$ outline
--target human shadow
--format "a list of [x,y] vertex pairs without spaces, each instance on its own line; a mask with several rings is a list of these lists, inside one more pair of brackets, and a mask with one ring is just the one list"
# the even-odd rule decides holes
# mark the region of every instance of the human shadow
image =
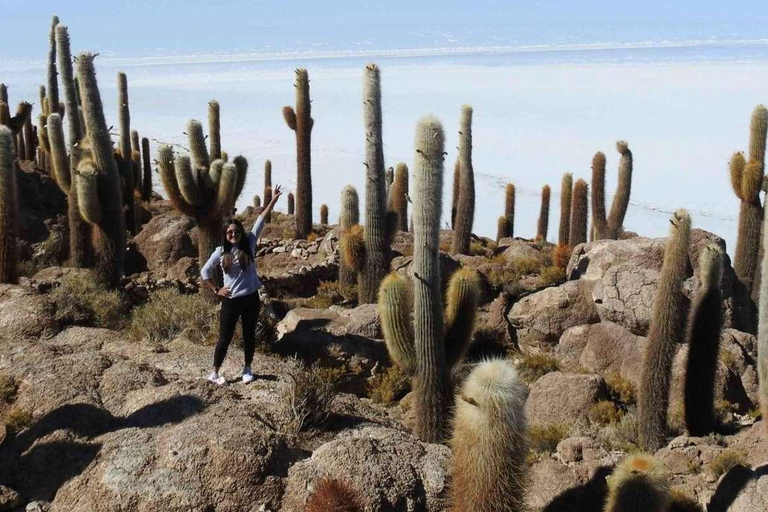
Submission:
[[[200,398],[189,395],[181,395],[145,406],[125,417],[115,417],[105,409],[88,404],[66,404],[44,415],[33,425],[15,436],[6,439],[0,449],[0,482],[6,483],[29,498],[51,500],[62,484],[78,474],[94,460],[102,445],[86,441],[110,432],[128,428],[151,428],[178,423],[204,410],[206,405]],[[66,431],[66,441],[56,440],[34,444],[39,440],[58,431]],[[69,440],[73,437],[83,438],[85,442]]]
[[756,479],[768,474],[768,465],[764,465],[753,470],[742,465],[737,465],[729,470],[719,483],[716,490],[707,507],[707,512],[726,512],[733,503],[744,488],[752,479]]
[[544,508],[542,512],[602,512],[604,507],[605,499],[607,495],[608,489],[606,478],[613,472],[613,468],[605,466],[600,466],[590,480],[584,484],[569,489],[557,496]]

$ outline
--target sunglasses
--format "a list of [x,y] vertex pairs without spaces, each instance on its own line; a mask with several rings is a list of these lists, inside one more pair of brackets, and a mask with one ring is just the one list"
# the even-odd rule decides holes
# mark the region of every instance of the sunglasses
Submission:
[[227,230],[226,233],[228,235],[230,235],[239,234],[239,230]]

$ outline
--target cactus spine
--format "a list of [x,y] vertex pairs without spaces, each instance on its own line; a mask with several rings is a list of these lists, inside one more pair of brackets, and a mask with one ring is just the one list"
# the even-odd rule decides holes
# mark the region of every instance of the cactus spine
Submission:
[[[341,195],[341,213],[339,222],[341,231],[341,239],[346,242],[345,238],[351,229],[359,223],[359,201],[358,194],[355,188],[350,185],[346,185],[342,190]],[[339,280],[341,284],[348,286],[354,285],[357,279],[357,272],[354,268],[347,264],[348,259],[341,255],[339,267]]]
[[586,183],[583,179],[579,179],[573,187],[569,239],[568,244],[572,248],[579,244],[587,242],[587,214],[588,204],[587,206],[588,187]]
[[208,105],[208,119],[209,127],[210,149],[210,157],[212,161],[222,158],[221,143],[220,120],[220,106],[217,100],[211,100]]
[[501,358],[480,363],[469,375],[457,395],[451,442],[453,453],[451,472],[450,502],[452,511],[498,512],[523,510],[526,474],[527,434],[524,406],[527,395],[527,387],[519,378],[513,365]]
[[730,172],[732,185],[736,195],[741,201],[740,206],[738,230],[734,267],[737,277],[751,293],[754,283],[757,270],[760,241],[760,233],[763,217],[763,207],[758,196],[762,186],[765,164],[766,130],[768,126],[768,110],[762,105],[758,105],[753,111],[750,127],[750,138],[749,161],[745,160],[744,155],[740,153],[734,155],[730,163]]
[[504,236],[510,238],[514,236],[514,224],[515,208],[516,190],[514,185],[510,183],[505,187],[505,213],[504,215],[507,221],[507,230]]
[[320,222],[323,226],[328,224],[328,209],[327,205],[323,204],[322,204],[320,208]]
[[[200,233],[198,240],[198,256],[200,267],[204,264],[222,240],[221,228],[224,217],[232,214],[235,202],[241,194],[249,165],[243,156],[236,156],[231,163],[226,163],[221,159],[211,162],[205,143],[201,122],[191,119],[186,127],[193,159],[182,155],[174,161],[173,149],[166,145],[160,147],[158,157],[161,178],[169,198],[174,207],[182,213],[196,220]],[[271,201],[271,188],[269,197]]]
[[715,376],[719,351],[721,326],[722,321],[720,283],[723,254],[721,248],[711,243],[703,249],[699,258],[699,273],[700,283],[698,292],[689,315],[686,338],[689,349],[685,379],[685,418],[687,428],[691,436],[705,436],[716,428],[714,409],[714,389],[712,384],[715,380]]
[[688,249],[691,220],[686,210],[678,210],[671,220],[672,226],[665,250],[663,266],[661,271],[656,299],[653,304],[653,312],[641,377],[638,424],[640,445],[643,449],[654,452],[663,446],[667,430],[667,413],[672,365],[676,346],[681,337],[683,312],[682,285],[685,278],[688,259]]
[[542,190],[542,197],[537,229],[536,241],[541,242],[546,242],[548,229],[550,200],[551,192],[549,185],[545,185]]
[[563,175],[561,186],[561,205],[559,226],[558,235],[558,245],[568,245],[570,232],[570,221],[572,197],[573,179],[571,173],[567,173]]
[[473,110],[471,106],[465,104],[462,108],[459,136],[460,188],[457,206],[456,223],[453,239],[452,250],[453,254],[469,254],[470,240],[474,216],[475,202],[474,177],[472,162],[472,122]]
[[405,163],[397,163],[395,173],[394,182],[390,193],[391,209],[397,213],[399,221],[399,231],[408,232],[408,169]]
[[123,256],[125,252],[125,228],[120,187],[120,176],[104,114],[93,63],[94,55],[82,52],[77,58],[77,65],[84,115],[91,155],[81,160],[78,165],[79,176],[77,180],[78,194],[78,202],[83,219],[94,225],[94,243],[97,257],[96,272],[98,279],[109,288],[115,288],[119,285],[123,266]]
[[383,149],[380,74],[379,68],[374,64],[368,64],[365,69],[363,83],[363,95],[366,157],[365,161],[366,173],[366,200],[364,237],[365,241],[365,255],[364,268],[359,269],[358,290],[358,299],[360,304],[375,303],[379,286],[389,269],[389,258],[387,242],[385,179]]
[[361,497],[355,490],[345,483],[332,479],[326,477],[321,480],[314,490],[308,501],[304,512],[363,512],[364,508]]
[[290,215],[294,215],[295,209],[295,200],[294,196],[292,192],[289,192],[287,198],[287,213]]
[[616,148],[621,155],[618,174],[619,174],[617,189],[611,208],[610,215],[606,218],[605,198],[605,186],[606,156],[601,152],[596,153],[593,159],[592,166],[592,213],[594,236],[594,240],[607,239],[617,239],[623,229],[623,224],[629,202],[633,167],[633,157],[626,141],[617,141]]
[[314,121],[311,117],[311,107],[308,75],[307,69],[296,69],[296,110],[289,106],[284,107],[283,114],[287,124],[296,133],[297,155],[297,183],[296,192],[297,206],[295,218],[296,229],[298,238],[306,238],[312,230],[312,193],[311,170],[311,133]]
[[123,188],[123,202],[127,209],[125,214],[126,218],[126,227],[133,236],[138,233],[137,217],[134,198],[134,175],[132,161],[131,132],[130,129],[130,114],[128,96],[127,75],[121,71],[117,75],[118,95],[118,118],[120,130],[120,153],[122,162],[120,166],[120,172],[122,176]]
[[59,22],[59,18],[55,14],[52,18],[51,28],[49,35],[49,49],[48,58],[47,81],[48,114],[60,111],[57,76],[56,59],[57,44],[56,43],[56,27]]
[[152,171],[150,155],[150,150],[149,139],[145,137],[141,141],[142,168],[143,168],[142,186],[141,197],[143,202],[150,202],[152,197]]
[[607,480],[609,490],[605,508],[605,512],[667,512],[670,502],[669,485],[667,476],[657,461],[648,454],[637,454],[624,460]]
[[13,132],[5,126],[0,126],[0,283],[15,283],[17,278],[17,254],[18,218],[18,201],[13,151]]

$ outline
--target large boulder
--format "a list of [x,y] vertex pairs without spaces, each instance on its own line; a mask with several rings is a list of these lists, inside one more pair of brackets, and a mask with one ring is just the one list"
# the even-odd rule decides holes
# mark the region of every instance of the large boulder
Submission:
[[768,474],[763,473],[759,475],[753,472],[754,476],[749,480],[728,509],[731,512],[763,512],[768,510]]
[[531,387],[525,408],[526,416],[529,423],[533,425],[562,424],[571,424],[577,419],[587,415],[591,406],[608,397],[606,385],[602,377],[597,375],[577,374],[567,374],[559,372],[551,372],[538,379]]
[[308,499],[318,482],[325,477],[344,479],[360,493],[367,511],[373,512],[394,510],[413,511],[443,511],[446,505],[447,475],[450,449],[444,445],[424,443],[403,432],[387,428],[375,427],[365,427],[359,430],[346,431],[335,439],[317,448],[309,459],[297,463],[289,469],[282,510],[303,510]]
[[598,322],[599,318],[597,310],[589,296],[591,291],[591,282],[579,280],[567,282],[559,286],[545,289],[524,297],[513,305],[507,316],[510,323],[517,331],[517,340],[520,345],[556,344],[563,332],[570,327]]
[[513,263],[520,260],[531,259],[541,262],[545,261],[547,257],[535,243],[527,240],[516,238],[503,238],[499,240],[495,253],[501,253],[508,263]]
[[31,288],[7,284],[0,284],[0,342],[17,342],[21,340],[35,340],[42,337],[49,337],[56,334],[59,330],[59,326],[55,316],[55,306],[47,296],[36,293]]
[[193,240],[192,233],[195,224],[195,220],[175,212],[154,216],[133,239],[136,250],[146,261],[146,265],[149,270],[166,270],[171,267],[180,259],[184,257],[198,257],[198,250],[196,240]]

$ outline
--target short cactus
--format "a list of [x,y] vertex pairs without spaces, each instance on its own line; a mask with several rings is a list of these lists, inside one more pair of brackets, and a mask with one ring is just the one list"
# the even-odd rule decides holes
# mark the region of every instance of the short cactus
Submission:
[[294,215],[295,209],[295,200],[294,196],[292,192],[289,192],[287,198],[287,213],[290,215]]
[[328,209],[327,205],[323,204],[322,204],[320,208],[320,224],[323,225],[327,225],[328,223]]
[[633,165],[632,154],[625,141],[617,141],[616,148],[621,155],[619,166],[619,180],[609,216],[606,219],[605,196],[605,186],[606,156],[601,152],[595,153],[592,164],[592,214],[594,234],[594,239],[617,239],[623,230],[623,224],[629,203]]
[[536,241],[541,242],[546,242],[548,230],[550,201],[551,191],[549,186],[545,185],[542,189],[542,196],[541,201],[540,214],[538,219]]
[[471,372],[457,394],[451,441],[453,456],[451,467],[450,510],[455,511],[499,512],[523,510],[525,506],[527,431],[524,407],[528,392],[525,384],[521,381],[513,364],[505,360],[497,359],[481,363]]
[[0,283],[15,283],[17,279],[17,256],[18,217],[19,215],[16,176],[13,153],[13,133],[7,126],[0,126]]
[[741,152],[734,155],[730,163],[730,177],[735,194],[740,200],[740,208],[737,241],[734,262],[734,269],[738,278],[750,293],[755,284],[760,248],[760,233],[764,214],[759,195],[763,182],[765,167],[766,130],[768,129],[768,110],[762,105],[758,105],[753,112],[750,125],[750,147],[747,161]]
[[498,218],[497,225],[497,234],[496,239],[497,245],[501,238],[507,237],[510,229],[510,225],[508,220],[506,216],[502,216]]
[[643,449],[654,452],[663,446],[667,431],[667,414],[672,366],[676,346],[682,337],[683,321],[683,301],[682,286],[685,279],[688,260],[688,250],[691,220],[686,210],[678,210],[671,220],[672,226],[665,250],[663,266],[661,271],[656,298],[654,302],[651,322],[642,370],[639,403],[638,425],[640,445]]
[[407,165],[401,162],[396,165],[394,181],[390,194],[391,210],[398,214],[399,224],[398,229],[404,232],[408,232],[408,170]]
[[257,209],[261,208],[261,198],[258,194],[253,196],[253,207]]
[[125,251],[125,226],[122,205],[118,164],[115,159],[113,146],[105,119],[93,63],[94,55],[82,52],[77,59],[77,70],[81,91],[82,103],[88,142],[88,154],[79,160],[77,169],[78,175],[76,182],[79,206],[82,217],[93,226],[94,233],[93,237],[96,255],[96,272],[98,280],[111,289],[119,287],[123,266],[123,259]]
[[720,284],[723,255],[722,249],[713,243],[702,250],[699,259],[699,290],[689,314],[686,339],[689,349],[685,379],[685,417],[687,429],[692,436],[703,436],[709,434],[716,426],[714,407],[714,388],[712,384],[715,380],[722,322]]
[[[341,196],[341,213],[339,221],[341,232],[341,236],[342,246],[346,243],[345,238],[350,229],[359,224],[359,200],[357,191],[351,185],[347,185],[342,189]],[[343,256],[343,251],[340,259],[339,270],[339,282],[347,287],[355,284],[357,280],[357,272],[354,267],[349,265]],[[364,252],[364,243],[362,235],[362,227],[360,227],[360,242],[362,251]]]
[[472,160],[472,126],[473,108],[465,104],[462,109],[459,137],[460,183],[459,199],[457,205],[456,224],[453,235],[452,254],[469,254],[469,248],[474,217],[475,201],[474,174]]
[[296,99],[296,109],[289,106],[284,107],[283,114],[286,122],[290,129],[294,130],[296,135],[297,159],[296,209],[295,220],[297,238],[306,238],[312,230],[312,192],[311,169],[311,133],[314,122],[311,116],[311,107],[309,81],[307,70],[302,68],[296,70],[296,81],[295,85]]
[[264,189],[272,187],[272,163],[268,158],[265,162],[264,171]]
[[583,179],[579,179],[573,187],[570,226],[568,245],[573,249],[576,245],[587,242],[587,231],[588,187],[586,183]]
[[327,478],[323,478],[316,486],[305,507],[304,512],[363,512],[364,508],[362,499],[358,493],[347,484],[334,479]]
[[624,460],[607,479],[609,491],[605,507],[605,512],[667,512],[670,502],[668,477],[662,467],[652,456],[645,454],[636,454]]

